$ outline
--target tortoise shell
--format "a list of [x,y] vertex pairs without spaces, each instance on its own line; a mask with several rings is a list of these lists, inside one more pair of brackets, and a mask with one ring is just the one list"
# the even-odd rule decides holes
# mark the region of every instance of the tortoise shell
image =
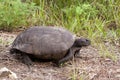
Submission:
[[74,43],[75,39],[72,33],[67,30],[63,28],[51,27],[39,27],[35,26],[37,27],[32,27],[19,34],[14,41],[12,45],[12,49],[14,49],[18,50],[27,54],[31,54],[36,57],[42,59],[53,59],[58,60],[64,57],[66,54],[69,48],[71,48]]

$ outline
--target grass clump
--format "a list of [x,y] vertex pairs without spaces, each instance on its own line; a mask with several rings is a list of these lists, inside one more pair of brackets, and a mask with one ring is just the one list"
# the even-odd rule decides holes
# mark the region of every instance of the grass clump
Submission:
[[[104,39],[108,37],[107,36],[108,32],[109,32],[106,24],[108,23],[111,24],[111,22],[115,22],[115,26],[119,27],[120,21],[119,22],[120,16],[119,18],[120,13],[119,6],[120,1],[118,0],[115,1],[111,0],[108,1],[104,0],[99,1],[93,0],[95,1],[85,0],[86,1],[82,0],[81,1],[75,0],[67,0],[63,1],[59,0],[31,0],[22,0],[23,2],[20,0],[0,0],[0,16],[0,28],[3,29],[12,29],[17,28],[21,26],[26,26],[24,27],[35,25],[52,25],[63,26],[78,35],[82,35],[86,37],[88,37],[92,39],[100,38]],[[119,28],[117,28],[116,33],[120,33],[118,31]],[[112,25],[111,27],[113,27]]]
[[[106,49],[106,46],[102,44],[99,44],[100,52],[99,53],[101,57],[105,58],[109,58],[116,62],[118,60],[117,57],[113,52],[111,53],[107,47]],[[111,46],[110,48],[113,50],[114,48]]]
[[8,30],[8,31],[22,26],[26,26],[27,25],[31,23],[29,22],[33,21],[30,19],[32,19],[35,7],[33,3],[27,4],[29,3],[23,3],[19,0],[0,0],[0,29],[7,30]]
[[104,40],[108,39],[109,36],[108,35],[110,30],[108,26],[113,27],[115,26],[109,25],[113,22],[114,22],[116,28],[117,26],[116,30],[113,31],[118,34],[115,35],[119,36],[119,27],[118,25],[120,24],[119,19],[120,19],[119,15],[120,15],[119,5],[120,1],[113,1],[111,0],[107,1],[101,0],[103,1],[99,1],[93,0],[95,1],[85,0],[86,1],[80,0],[82,1],[74,0],[67,0],[63,1],[57,0],[48,0],[50,1],[44,0],[39,0],[39,2],[36,2],[37,1],[35,0],[32,1],[36,3],[39,8],[40,6],[40,10],[38,10],[39,14],[36,15],[37,19],[38,19],[36,25],[53,25],[62,26],[77,34],[79,36],[84,36],[90,38],[93,42],[99,39],[104,41]]

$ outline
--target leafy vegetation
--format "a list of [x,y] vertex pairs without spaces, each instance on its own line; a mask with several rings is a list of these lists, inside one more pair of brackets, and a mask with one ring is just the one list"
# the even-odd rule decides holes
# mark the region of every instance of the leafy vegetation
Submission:
[[33,18],[29,18],[33,16],[34,11],[35,7],[33,3],[27,4],[29,3],[23,3],[19,0],[0,0],[0,29],[7,30],[11,30],[17,28],[21,26],[25,26],[30,24],[31,21],[29,20]]
[[30,0],[21,0],[27,2],[22,2],[19,0],[0,0],[0,16],[0,29],[11,30],[15,28],[24,27],[22,26],[27,27],[31,25],[52,25],[63,26],[67,28],[73,32],[79,35],[83,35],[88,37],[92,39],[98,38],[102,38],[106,39],[109,35],[111,31],[107,26],[108,26],[114,21],[116,26],[112,26],[112,25],[109,27],[117,27],[117,30],[114,31],[115,35],[110,36],[113,37],[120,35],[119,29],[118,26],[120,24],[119,20],[120,16],[119,18],[120,13],[119,6],[120,1],[119,0],[113,1],[115,0],[108,0],[110,1],[104,0],[100,1],[92,0],[94,1],[86,0],[67,0],[63,1],[57,0],[31,0],[34,2],[30,2]]

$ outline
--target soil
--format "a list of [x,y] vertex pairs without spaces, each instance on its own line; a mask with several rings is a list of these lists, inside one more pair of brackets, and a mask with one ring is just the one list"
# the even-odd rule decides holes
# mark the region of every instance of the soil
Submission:
[[60,67],[55,67],[53,63],[51,62],[42,62],[36,61],[38,62],[33,62],[33,64],[34,65],[30,66],[30,69],[24,64],[19,60],[16,59],[14,55],[10,54],[9,51],[11,44],[17,35],[19,33],[12,33],[0,32],[0,68],[6,67],[7,68],[14,72],[17,75],[18,79],[12,79],[8,77],[4,77],[0,78],[0,80],[120,80],[120,56],[119,47],[117,46],[113,46],[116,48],[112,51],[114,51],[118,58],[116,62],[115,63],[112,59],[100,57],[99,52],[99,50],[93,46],[92,45],[87,47],[82,48],[81,53],[81,58],[75,58],[67,62]]

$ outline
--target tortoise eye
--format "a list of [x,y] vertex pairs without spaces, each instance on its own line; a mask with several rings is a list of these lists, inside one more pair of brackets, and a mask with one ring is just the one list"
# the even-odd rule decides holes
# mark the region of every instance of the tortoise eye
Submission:
[[86,39],[86,43],[87,42],[90,40]]

